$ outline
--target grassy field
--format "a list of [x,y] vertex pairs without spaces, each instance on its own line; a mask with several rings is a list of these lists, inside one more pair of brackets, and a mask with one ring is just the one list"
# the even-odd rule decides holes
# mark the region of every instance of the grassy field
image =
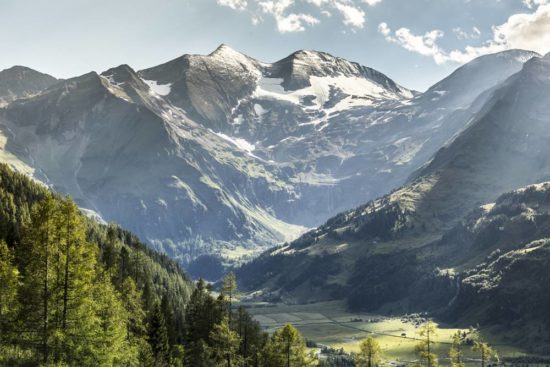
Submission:
[[[416,361],[414,347],[417,343],[418,331],[418,320],[404,317],[385,317],[377,315],[362,313],[348,313],[343,302],[336,301],[302,305],[264,304],[244,304],[255,318],[267,331],[271,332],[287,323],[291,323],[301,331],[304,337],[317,343],[337,348],[342,348],[347,352],[357,351],[360,340],[370,335],[374,337],[380,344],[386,361],[395,363]],[[448,352],[451,337],[458,329],[448,328],[443,325],[438,325],[435,350],[444,363]],[[497,349],[501,357],[517,357],[526,355],[521,349],[503,345],[492,335],[486,334],[485,336]],[[477,357],[468,352],[470,358]]]

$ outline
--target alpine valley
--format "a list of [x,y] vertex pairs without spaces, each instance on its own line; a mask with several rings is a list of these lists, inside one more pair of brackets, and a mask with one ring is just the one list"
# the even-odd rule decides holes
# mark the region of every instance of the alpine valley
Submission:
[[[514,50],[477,58],[422,94],[406,89],[376,70],[321,52],[299,51],[273,64],[263,63],[223,45],[208,56],[185,55],[161,65],[136,72],[126,65],[61,81],[20,65],[0,72],[0,94],[1,160],[59,192],[70,194],[84,211],[101,220],[120,223],[160,250],[187,266],[191,273],[213,279],[219,277],[224,266],[246,262],[268,248],[293,240],[335,215],[382,196],[407,183],[399,192],[412,199],[399,207],[416,213],[419,206],[429,206],[430,221],[426,222],[431,238],[460,218],[475,203],[492,201],[500,192],[543,179],[540,162],[530,160],[530,150],[545,144],[532,145],[527,139],[543,139],[539,132],[507,129],[508,149],[526,150],[513,159],[528,175],[514,175],[509,181],[500,175],[504,158],[499,151],[474,154],[469,145],[472,138],[485,149],[493,149],[478,139],[496,134],[496,122],[486,122],[483,132],[474,132],[480,119],[498,107],[499,96],[519,84],[536,92],[547,81],[523,81],[526,61],[541,57],[533,52]],[[528,117],[536,113],[531,104],[544,102],[528,98],[512,116]],[[473,160],[480,166],[478,171],[461,171],[456,158]],[[518,129],[527,129],[524,120],[513,119]],[[534,121],[549,118],[545,111],[539,111]],[[417,201],[425,197],[438,208]],[[481,166],[480,158],[497,160]],[[398,202],[395,194],[382,201]],[[435,188],[433,199],[425,193]]]
[[[255,300],[295,304],[343,301],[350,311],[400,315],[425,312],[454,325],[480,324],[494,328],[505,338],[513,331],[514,344],[528,346],[531,353],[548,355],[550,342],[550,274],[550,61],[550,57],[523,50],[511,50],[476,58],[422,93],[401,86],[379,71],[319,51],[298,51],[275,63],[263,63],[223,45],[208,55],[184,55],[161,65],[137,71],[126,65],[62,80],[19,65],[0,72],[0,161],[56,192],[70,195],[85,214],[98,222],[115,222],[132,231],[151,247],[178,261],[193,275],[217,281],[229,267],[235,270],[241,286]],[[137,249],[171,269],[175,266],[168,259]],[[177,273],[186,297],[188,284],[184,274]]]

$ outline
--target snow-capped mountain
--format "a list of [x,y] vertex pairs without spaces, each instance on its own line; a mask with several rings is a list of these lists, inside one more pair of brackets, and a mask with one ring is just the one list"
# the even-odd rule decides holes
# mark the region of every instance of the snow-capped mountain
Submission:
[[307,228],[316,226],[338,212],[352,208],[402,185],[412,173],[421,168],[440,147],[468,127],[498,84],[521,68],[535,54],[522,51],[511,51],[475,60],[423,94],[408,90],[377,71],[321,52],[299,51],[280,61],[271,64],[260,62],[222,45],[210,55],[186,55],[159,66],[137,72],[125,64],[99,74],[94,72],[55,83],[36,95],[10,101],[0,112],[4,143],[2,158],[60,191],[73,195],[81,206],[95,211],[107,221],[118,221],[172,256],[187,262],[204,253],[234,260],[255,254],[269,246],[294,238]]
[[[534,57],[525,62],[521,69],[481,97],[484,103],[468,125],[436,153],[434,157],[403,186],[392,192],[357,208],[340,214],[286,246],[267,252],[240,270],[240,275],[245,284],[256,290],[264,289],[279,297],[303,300],[346,298],[352,308],[371,311],[387,306],[398,308],[400,312],[415,312],[419,310],[450,311],[451,300],[455,299],[461,311],[481,307],[488,294],[496,294],[502,299],[511,285],[509,277],[502,279],[503,289],[483,289],[485,282],[499,284],[500,278],[494,273],[516,271],[514,284],[528,284],[534,275],[528,271],[522,272],[511,263],[529,248],[537,249],[540,260],[546,262],[548,227],[548,184],[522,187],[548,181],[550,176],[550,58],[550,53],[544,57]],[[537,298],[537,288],[526,287],[526,299]],[[469,293],[454,297],[462,279]],[[484,316],[493,317],[499,322],[506,320],[483,309]],[[495,307],[510,310],[517,305],[488,304]],[[522,293],[512,293],[515,300]],[[491,274],[484,270],[490,264]]]

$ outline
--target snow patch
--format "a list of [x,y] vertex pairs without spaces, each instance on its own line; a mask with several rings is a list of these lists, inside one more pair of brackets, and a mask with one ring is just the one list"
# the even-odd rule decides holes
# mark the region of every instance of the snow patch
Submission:
[[172,83],[166,84],[158,84],[158,82],[153,80],[144,80],[146,79],[142,80],[147,84],[152,92],[161,96],[165,96],[169,94],[170,94],[171,90]]
[[302,89],[291,91],[286,91],[282,85],[284,80],[280,78],[260,78],[256,89],[253,94],[253,97],[271,99],[282,101],[286,101],[301,106],[303,98],[313,96],[315,97],[313,106],[305,106],[305,109],[321,110],[327,101],[329,101],[332,90],[337,90],[348,96],[331,109],[331,112],[359,106],[367,106],[371,105],[373,100],[395,100],[400,99],[404,96],[398,95],[367,79],[360,77],[353,77],[342,75],[338,76],[324,77],[310,76],[310,86]]
[[256,115],[260,117],[267,113],[268,111],[265,109],[259,104],[255,104],[254,107],[254,108]]
[[234,145],[241,150],[249,154],[251,154],[255,149],[255,145],[250,143],[244,139],[240,138],[234,138],[222,133],[217,133],[215,132],[214,134],[223,139],[229,142]]

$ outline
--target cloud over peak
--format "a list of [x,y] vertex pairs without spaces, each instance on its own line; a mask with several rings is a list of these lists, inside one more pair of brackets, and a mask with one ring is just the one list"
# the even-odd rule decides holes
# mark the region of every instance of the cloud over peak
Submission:
[[[397,44],[409,51],[433,58],[436,64],[444,64],[449,62],[464,63],[482,55],[512,49],[525,49],[544,54],[550,52],[550,3],[546,0],[523,0],[524,4],[531,9],[536,8],[532,13],[520,13],[511,15],[505,23],[492,27],[492,37],[479,45],[466,45],[461,49],[445,50],[438,44],[438,40],[445,36],[444,32],[437,29],[431,30],[422,35],[414,34],[410,29],[403,27],[393,31],[388,24],[384,22],[379,24],[378,30],[388,42]],[[481,32],[475,26],[470,34],[459,28],[452,29],[459,39],[466,40],[479,38]]]
[[246,12],[250,14],[253,23],[257,24],[269,18],[273,19],[276,23],[277,29],[280,33],[299,32],[306,30],[309,27],[319,24],[321,16],[330,17],[334,14],[339,15],[343,24],[354,30],[363,28],[366,21],[366,13],[365,8],[379,4],[383,0],[216,0],[218,5],[228,7],[234,10]]

